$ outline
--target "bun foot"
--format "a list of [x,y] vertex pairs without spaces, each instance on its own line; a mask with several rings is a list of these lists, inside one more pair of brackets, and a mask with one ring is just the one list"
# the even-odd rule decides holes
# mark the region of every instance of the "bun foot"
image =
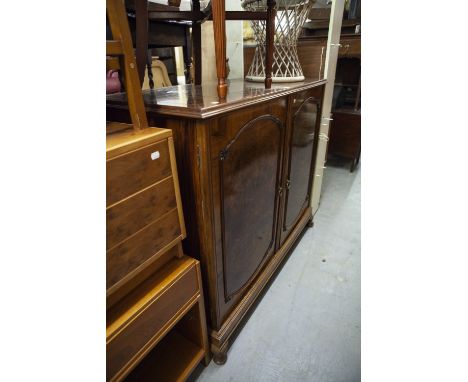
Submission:
[[225,352],[218,352],[213,354],[213,361],[218,365],[223,365],[226,363],[227,359],[227,353]]

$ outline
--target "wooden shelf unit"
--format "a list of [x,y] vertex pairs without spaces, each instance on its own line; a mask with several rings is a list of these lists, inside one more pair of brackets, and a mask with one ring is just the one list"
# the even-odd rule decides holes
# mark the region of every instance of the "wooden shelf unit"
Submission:
[[154,380],[154,376],[158,375],[158,380],[166,382],[184,381],[201,360],[209,363],[208,344],[201,280],[201,274],[198,261],[186,256],[179,258],[173,258],[107,311],[107,368],[108,380],[113,381],[130,380]]
[[106,335],[107,381],[122,381],[157,346],[155,353],[185,354],[170,363],[163,359],[157,366],[157,373],[166,375],[164,382],[184,381],[196,365],[204,358],[206,364],[210,359],[199,261],[183,255],[181,241],[186,236],[171,129],[147,128],[136,132],[130,124],[108,123],[106,152],[107,164],[107,323]]
[[[183,254],[181,241],[186,235],[172,133],[169,129],[153,128],[148,126],[131,40],[127,17],[122,0],[107,0],[107,15],[115,41],[107,41],[107,54],[118,56],[118,67],[125,72],[124,80],[126,92],[125,98],[130,110],[131,124],[106,123],[106,300],[107,304],[106,327],[106,381],[121,382],[144,358],[157,344],[163,353],[184,353],[186,358],[177,359],[175,364],[166,364],[164,360],[157,366],[168,375],[164,382],[183,381],[202,358],[209,362],[209,351],[200,266],[198,261]],[[171,331],[175,325],[193,344],[189,347],[176,332]],[[164,337],[170,331],[170,337]],[[176,373],[178,367],[182,372]]]

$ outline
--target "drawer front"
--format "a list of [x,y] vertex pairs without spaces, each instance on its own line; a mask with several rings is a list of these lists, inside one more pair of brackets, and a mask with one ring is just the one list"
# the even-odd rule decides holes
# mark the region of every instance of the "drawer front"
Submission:
[[[157,143],[149,145],[140,149],[130,152],[107,161],[106,165],[107,177],[107,207],[171,175],[171,164],[168,143],[167,139]],[[160,154],[156,159],[156,151]]]
[[152,223],[123,242],[109,250],[106,255],[107,259],[107,288],[108,290],[128,276],[130,278],[132,273],[137,271],[138,267],[142,266],[145,262],[149,263],[151,259],[158,256],[164,247],[178,238],[182,239],[181,225],[179,219],[178,211],[176,207],[168,213]]
[[128,364],[133,361],[143,352],[151,347],[157,335],[165,326],[183,307],[190,299],[196,295],[199,291],[196,269],[193,265],[186,274],[180,278],[161,295],[147,306],[144,311],[138,312],[136,316],[127,324],[123,330],[107,343],[106,355],[107,359],[107,379],[110,380],[121,370]]
[[106,212],[106,246],[108,250],[175,208],[177,207],[173,176],[165,179],[127,199],[108,208]]

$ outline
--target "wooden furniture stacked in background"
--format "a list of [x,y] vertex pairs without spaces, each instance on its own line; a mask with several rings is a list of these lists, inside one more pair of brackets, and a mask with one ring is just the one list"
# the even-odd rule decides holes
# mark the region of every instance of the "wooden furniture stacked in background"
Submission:
[[[191,82],[190,73],[192,65],[192,54],[194,59],[196,70],[201,69],[201,50],[197,48],[201,45],[201,23],[207,16],[201,12],[199,0],[193,0],[193,9],[189,11],[181,11],[179,7],[151,2],[147,0],[125,0],[126,8],[130,16],[129,21],[135,48],[138,71],[141,80],[146,68],[151,61],[151,56],[159,56],[167,66],[170,75],[175,71],[173,47],[183,46],[183,50],[186,84]],[[176,84],[176,74],[171,76],[171,81]],[[201,78],[196,71],[196,79]],[[194,52],[191,47],[195,48]]]
[[[297,46],[297,51],[301,67],[305,77],[322,79],[324,76],[327,42],[327,36],[330,13],[330,8],[311,8],[309,12],[308,18],[313,19],[318,18],[320,25],[324,25],[327,29],[325,33],[321,34],[319,38],[308,38],[305,27],[303,27],[303,35],[298,39]],[[244,43],[244,77],[246,77],[249,68],[252,62],[255,51],[255,45]],[[310,21],[303,24],[305,25],[310,24]]]
[[[312,223],[312,214],[309,205],[318,138],[322,98],[325,80],[309,80],[292,84],[274,84],[271,89],[265,89],[263,85],[232,79],[226,100],[220,102],[216,90],[210,86],[178,86],[143,92],[150,123],[172,130],[181,178],[181,190],[187,228],[187,238],[183,241],[185,252],[199,255],[205,285],[212,351],[216,362],[222,364],[226,359],[226,352],[241,322],[287,254],[293,248],[305,226]],[[124,96],[120,94],[108,95],[108,119],[120,121],[129,120]]]
[[[361,39],[360,0],[352,0],[349,4],[349,9],[345,9],[341,31],[332,107],[332,120],[330,124],[328,151],[328,156],[338,156],[352,160],[351,173],[359,163],[361,148],[361,106],[360,102],[361,94]],[[315,49],[313,44],[320,40],[326,46],[329,23],[329,12],[325,9],[317,9],[308,16],[313,19],[304,25],[304,35],[301,39],[305,48],[311,52]],[[310,68],[316,70],[317,66]]]
[[[312,78],[324,78],[324,70],[325,64],[327,39],[319,38],[321,39],[313,38],[300,38],[298,41],[297,48],[299,60],[305,77]],[[253,59],[255,49],[255,45],[244,45],[244,77],[246,76]]]
[[138,70],[141,79],[148,62],[148,49],[157,46],[184,46],[184,58],[186,69],[186,79],[189,79],[191,50],[188,28],[192,27],[192,36],[193,54],[195,65],[195,84],[201,84],[201,23],[210,18],[213,22],[213,27],[215,44],[216,66],[218,81],[217,90],[219,99],[225,99],[227,94],[226,45],[225,20],[266,20],[266,37],[265,88],[271,88],[271,72],[273,59],[275,14],[275,0],[267,0],[267,12],[225,11],[225,0],[212,0],[205,10],[200,10],[200,0],[193,0],[191,11],[182,11],[177,7],[151,3],[146,0],[126,0],[127,8],[135,15],[135,21],[130,21],[134,31]]
[[159,57],[152,57],[151,64],[151,73],[148,69],[145,73],[144,81],[143,82],[142,89],[150,89],[164,87],[168,86],[172,86],[171,80],[168,73],[167,69],[163,61],[159,60]]
[[[361,35],[355,31],[360,31],[360,19],[344,20],[341,34],[333,98],[332,113],[333,119],[330,123],[328,150],[328,156],[338,156],[352,160],[351,173],[359,163],[361,148],[361,103],[360,80],[361,64],[360,60],[361,52]],[[326,54],[327,38],[329,22],[329,8],[321,9],[312,8],[310,17],[318,17],[304,25],[304,35],[298,40],[298,55],[305,76],[323,78]],[[252,61],[254,50],[253,46],[244,46],[244,76]]]
[[[299,82],[305,79],[299,60],[297,53],[297,40],[302,30],[303,25],[314,0],[277,0],[275,9],[276,15],[273,25],[274,31],[267,34],[274,36],[274,51],[272,57],[272,82]],[[256,47],[252,63],[245,78],[250,81],[259,82],[263,82],[265,75],[265,62],[270,58],[265,56],[266,52],[266,48],[265,50],[267,30],[265,21],[253,21],[250,23]],[[251,0],[242,0],[242,8],[251,11],[267,10],[267,1]]]
[[[227,19],[225,9],[225,0],[211,0],[214,35],[218,83],[217,88],[218,96],[222,101],[226,98],[228,89],[226,66],[226,43],[225,22]],[[272,83],[272,72],[276,10],[275,11],[276,0],[266,0],[267,4],[267,8],[266,15],[262,15],[263,12],[233,12],[229,20],[234,20],[263,19],[265,16],[266,29],[265,44],[266,48],[265,61],[265,88],[270,90]]]
[[[149,71],[153,78],[152,78],[156,83],[159,79],[159,74],[158,70],[153,68],[154,64],[154,60],[159,60],[164,66],[171,85],[178,84],[176,55],[174,47],[161,47],[159,48],[150,49],[148,52],[147,72]],[[184,73],[185,76],[188,73]],[[186,82],[190,84],[190,81]],[[153,84],[153,88],[155,87]]]
[[147,380],[184,381],[201,360],[209,361],[209,353],[200,267],[199,262],[183,254],[181,242],[185,235],[185,226],[181,202],[174,148],[171,130],[148,127],[123,0],[107,0],[107,13],[114,40],[107,42],[107,55],[117,56],[120,69],[123,73],[132,125],[108,122],[106,128],[106,170],[107,174],[106,223],[106,283],[107,317],[106,339],[107,381],[121,381],[131,372],[129,379]]
[[339,49],[332,108],[332,120],[330,124],[330,128],[328,150],[328,155],[334,155],[352,160],[350,171],[353,172],[359,162],[361,150],[361,62],[360,58],[361,52],[361,46],[360,35],[355,36],[343,36],[340,40],[341,45]]

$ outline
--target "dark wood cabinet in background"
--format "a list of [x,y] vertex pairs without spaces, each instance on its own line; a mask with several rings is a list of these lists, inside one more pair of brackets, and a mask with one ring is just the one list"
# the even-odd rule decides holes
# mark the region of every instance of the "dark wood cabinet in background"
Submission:
[[341,36],[336,72],[332,108],[332,120],[330,124],[328,152],[328,156],[337,156],[352,160],[350,171],[354,171],[360,160],[361,144],[361,62],[360,58],[361,50],[360,34],[355,36]]
[[[343,20],[342,34],[340,38],[340,42],[334,88],[331,116],[333,119],[330,123],[328,151],[329,156],[336,156],[352,160],[351,165],[351,172],[355,169],[359,162],[361,149],[361,88],[360,80],[361,74],[361,34],[355,34],[356,25],[360,25],[360,20]],[[327,39],[329,20],[312,22],[310,26],[305,25],[305,35],[299,38],[297,46],[298,56],[305,76],[323,78],[325,65]],[[244,46],[244,69],[246,74],[252,62],[255,46]],[[318,11],[314,7],[312,11]]]
[[[273,274],[299,237],[305,226],[312,221],[312,212],[309,203],[318,138],[321,105],[325,81],[305,81],[300,83],[273,85],[272,89],[265,89],[263,85],[236,80],[230,82],[227,99],[221,103],[213,85],[169,87],[143,93],[150,125],[172,129],[174,138],[187,234],[183,244],[185,253],[200,258],[206,293],[212,352],[217,363],[224,363],[226,352],[235,330]],[[108,119],[126,119],[123,95],[108,96]]]
[[352,173],[359,162],[361,151],[361,115],[360,111],[345,110],[345,112],[337,111],[333,111],[333,119],[330,126],[328,153],[353,160],[350,169]]

